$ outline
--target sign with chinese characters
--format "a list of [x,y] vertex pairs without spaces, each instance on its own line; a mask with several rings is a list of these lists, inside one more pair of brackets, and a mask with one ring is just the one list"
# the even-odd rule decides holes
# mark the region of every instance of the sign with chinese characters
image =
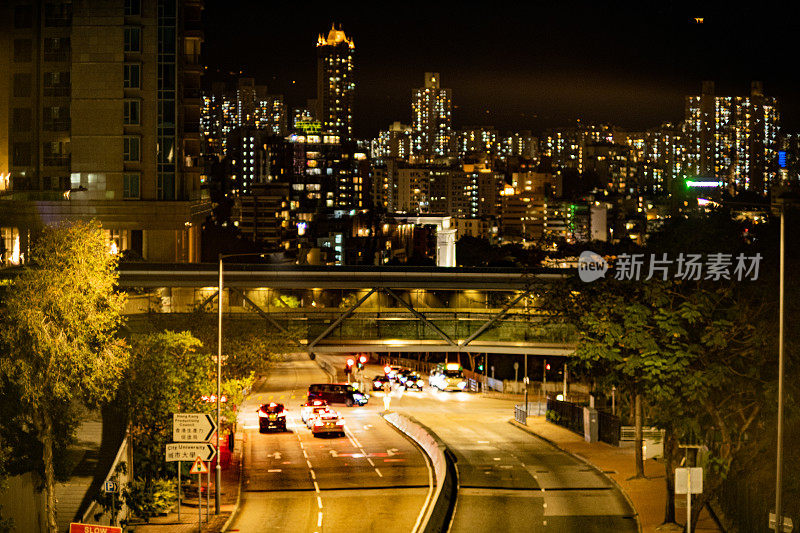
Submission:
[[199,457],[201,461],[211,461],[216,454],[216,450],[213,445],[206,443],[171,443],[166,445],[166,462],[185,461],[194,461]]
[[669,279],[692,281],[706,280],[715,281],[727,280],[744,281],[754,281],[758,279],[762,256],[758,253],[753,255],[721,253],[700,254],[696,253],[681,253],[671,258],[665,253],[661,254],[627,253],[620,254],[610,263],[604,258],[592,252],[582,252],[578,265],[578,275],[584,281],[589,282],[606,276],[608,271],[618,281],[645,281],[653,279],[665,281]]
[[211,415],[202,413],[173,413],[173,441],[178,442],[205,442],[209,440],[216,429],[216,424]]

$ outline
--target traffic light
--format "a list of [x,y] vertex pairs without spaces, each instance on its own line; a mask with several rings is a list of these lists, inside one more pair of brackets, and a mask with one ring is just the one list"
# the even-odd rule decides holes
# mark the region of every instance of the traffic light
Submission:
[[358,367],[359,369],[363,369],[364,365],[367,361],[368,359],[366,355],[363,354],[359,356],[358,363]]
[[551,368],[549,362],[548,365],[547,363],[545,367],[549,372],[550,368]]
[[355,363],[354,359],[350,358],[348,358],[346,362],[345,373],[348,374],[352,373],[352,368]]
[[484,365],[483,360],[479,359],[478,363],[477,368],[479,372],[483,372],[484,368]]

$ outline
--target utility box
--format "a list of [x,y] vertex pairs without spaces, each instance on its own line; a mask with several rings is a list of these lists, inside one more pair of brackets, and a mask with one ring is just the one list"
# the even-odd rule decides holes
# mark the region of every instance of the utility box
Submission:
[[585,441],[591,443],[598,442],[599,424],[597,410],[590,407],[583,407],[584,427],[584,433]]

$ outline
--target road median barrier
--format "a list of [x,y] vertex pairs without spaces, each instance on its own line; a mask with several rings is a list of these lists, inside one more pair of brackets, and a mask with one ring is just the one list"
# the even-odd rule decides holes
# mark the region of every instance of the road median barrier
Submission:
[[456,466],[456,457],[438,437],[435,433],[412,417],[408,417],[394,412],[383,414],[384,419],[419,445],[428,457],[433,468],[435,483],[434,489],[427,499],[423,512],[414,529],[414,533],[441,533],[449,531],[455,509],[458,487],[458,474]]

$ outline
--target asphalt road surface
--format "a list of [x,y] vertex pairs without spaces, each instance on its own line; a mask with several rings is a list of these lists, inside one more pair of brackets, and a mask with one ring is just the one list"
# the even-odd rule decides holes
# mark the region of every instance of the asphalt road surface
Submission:
[[[344,531],[375,532],[411,532],[417,522],[423,506],[431,491],[432,473],[422,452],[381,418],[378,409],[383,402],[373,397],[367,406],[348,408],[342,405],[333,406],[345,419],[347,436],[343,438],[315,438],[300,419],[299,406],[304,402],[309,383],[327,383],[327,375],[305,355],[296,355],[274,366],[265,382],[260,383],[241,407],[239,422],[245,427],[243,492],[240,511],[229,531],[252,532],[340,532]],[[259,434],[257,411],[260,405],[272,401],[283,403],[288,410],[286,433]]]
[[484,531],[601,532],[637,532],[633,511],[620,491],[607,478],[578,460],[509,423],[513,415],[513,402],[488,398],[476,393],[458,392],[440,392],[426,387],[422,393],[394,391],[391,408],[401,413],[413,416],[437,434],[456,455],[459,478],[459,490],[451,531],[456,533]]

